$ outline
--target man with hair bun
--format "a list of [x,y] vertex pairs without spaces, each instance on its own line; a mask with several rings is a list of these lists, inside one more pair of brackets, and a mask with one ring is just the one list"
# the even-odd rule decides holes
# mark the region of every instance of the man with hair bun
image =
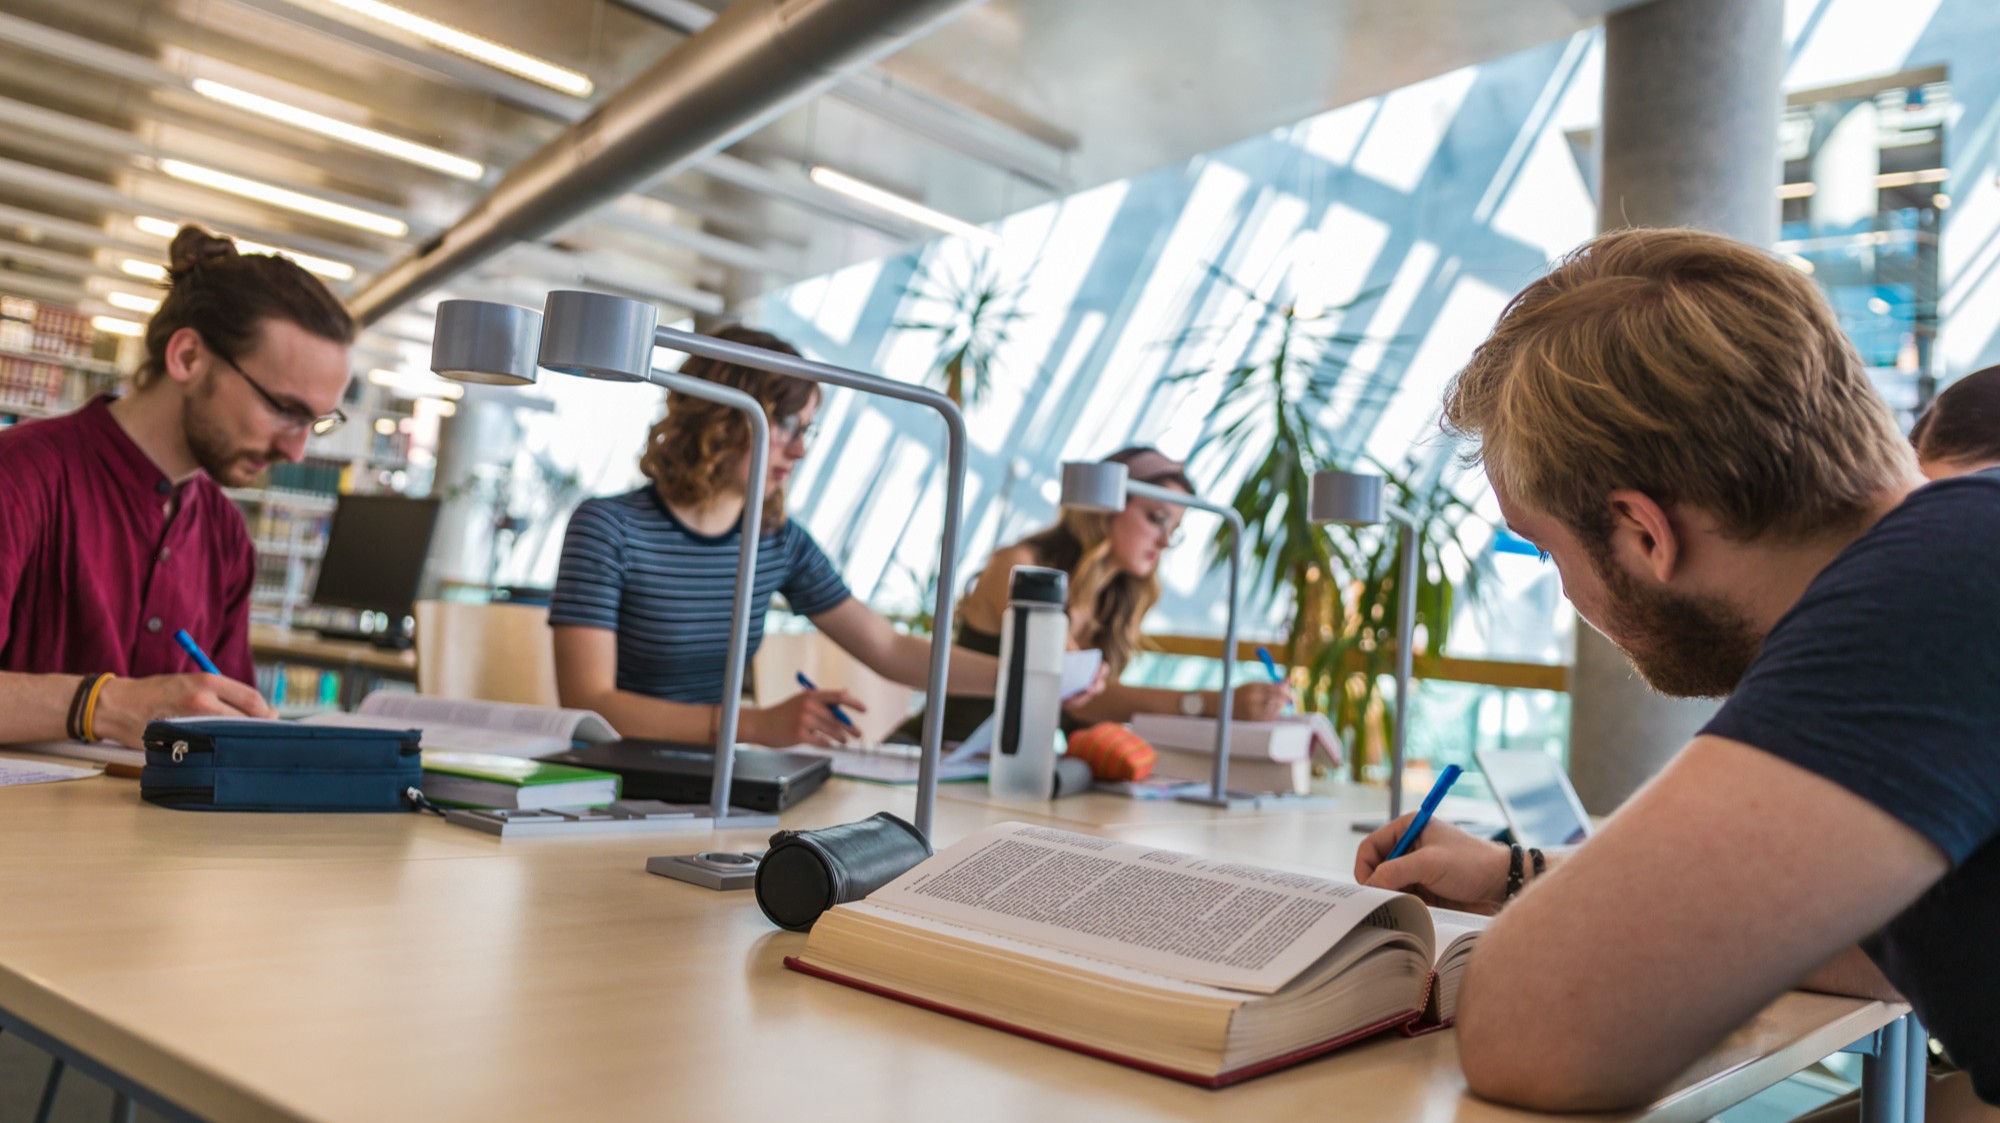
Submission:
[[[302,459],[307,438],[345,421],[338,407],[348,384],[353,322],[338,300],[313,276],[282,256],[239,254],[232,242],[187,225],[170,245],[170,283],[145,332],[146,357],[124,396],[100,396],[70,415],[26,423],[0,433],[0,742],[107,739],[136,748],[150,719],[193,715],[274,716],[254,687],[248,633],[255,555],[242,518],[221,488],[250,485],[271,463]],[[173,638],[183,628],[210,654],[222,675],[199,673]]]
[[[2000,468],[1929,482],[1812,281],[1763,250],[1693,230],[1621,230],[1588,243],[1515,298],[1445,396],[1446,426],[1471,442],[1509,527],[1552,557],[1576,610],[1628,654],[1638,674],[1662,694],[1727,698],[1710,723],[1590,839],[1566,854],[1524,853],[1432,821],[1413,851],[1387,861],[1408,817],[1363,841],[1356,878],[1500,915],[1483,939],[1460,992],[1457,1044],[1469,1087],[1482,1096],[1544,1110],[1598,1110],[1642,1105],[1702,1054],[1792,986],[1908,1001],[1959,1071],[1931,1081],[1931,1119],[1988,1117],[2000,1099],[2000,581]],[[1960,412],[1949,392],[1919,448],[1934,450]]]

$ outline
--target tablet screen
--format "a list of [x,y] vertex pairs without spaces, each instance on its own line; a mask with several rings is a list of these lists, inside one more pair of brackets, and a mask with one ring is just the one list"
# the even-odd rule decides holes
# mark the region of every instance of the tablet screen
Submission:
[[1586,839],[1591,829],[1587,818],[1555,757],[1536,750],[1490,750],[1477,753],[1478,761],[1521,846],[1546,847],[1574,845]]

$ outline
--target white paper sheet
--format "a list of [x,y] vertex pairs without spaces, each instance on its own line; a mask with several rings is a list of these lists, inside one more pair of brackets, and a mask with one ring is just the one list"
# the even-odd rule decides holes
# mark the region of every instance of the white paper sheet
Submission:
[[101,769],[37,761],[32,761],[10,757],[0,757],[0,787],[56,782],[90,777],[100,774]]

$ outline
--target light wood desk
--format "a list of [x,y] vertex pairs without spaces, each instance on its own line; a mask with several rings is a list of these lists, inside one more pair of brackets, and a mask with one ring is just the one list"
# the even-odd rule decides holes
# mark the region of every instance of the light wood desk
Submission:
[[[179,812],[143,805],[133,782],[102,778],[0,791],[0,1021],[93,1060],[152,1105],[218,1120],[382,1120],[757,1119],[842,1120],[1196,1119],[1505,1120],[1529,1117],[1466,1097],[1451,1034],[1384,1039],[1217,1093],[1196,1089],[809,978],[780,966],[805,938],[770,926],[748,892],[720,894],[643,873],[648,855],[763,845],[760,833],[501,840],[421,815],[231,815]],[[1896,1019],[1901,1007],[1803,994],[1784,997],[1699,1066],[1656,1114],[1662,1120],[1699,1120]],[[1090,795],[1089,814],[1147,838],[1294,864],[1314,822],[1276,817],[1215,823],[1151,823],[1128,801]],[[885,809],[909,815],[911,791],[836,781],[783,817],[789,827],[829,826]],[[943,842],[1019,813],[962,798],[939,801],[935,827]],[[1326,868],[1350,863],[1354,836],[1325,817]]]

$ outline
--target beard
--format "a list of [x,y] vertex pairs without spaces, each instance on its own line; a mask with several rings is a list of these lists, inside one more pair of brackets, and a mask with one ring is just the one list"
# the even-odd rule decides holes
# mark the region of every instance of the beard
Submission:
[[238,445],[215,419],[216,410],[212,406],[214,388],[212,379],[183,400],[183,430],[190,450],[200,468],[218,483],[228,487],[244,487],[256,481],[272,461],[265,451]]
[[1762,635],[1745,615],[1721,598],[1677,593],[1645,586],[1606,557],[1593,556],[1592,563],[1607,591],[1606,622],[1599,630],[1626,654],[1646,685],[1662,695],[1685,698],[1723,698],[1733,692],[1761,649]]

